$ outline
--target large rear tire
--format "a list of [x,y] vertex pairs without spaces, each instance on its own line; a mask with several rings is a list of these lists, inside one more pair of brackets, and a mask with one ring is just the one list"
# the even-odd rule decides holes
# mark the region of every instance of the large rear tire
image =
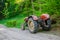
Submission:
[[30,32],[32,33],[36,33],[38,30],[38,25],[37,21],[35,21],[31,18],[29,18],[28,23],[28,27]]

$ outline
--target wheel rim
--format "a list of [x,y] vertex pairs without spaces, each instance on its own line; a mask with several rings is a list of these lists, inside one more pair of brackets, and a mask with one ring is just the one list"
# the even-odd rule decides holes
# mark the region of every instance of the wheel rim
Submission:
[[31,21],[28,22],[29,28],[30,31],[34,31],[34,23]]

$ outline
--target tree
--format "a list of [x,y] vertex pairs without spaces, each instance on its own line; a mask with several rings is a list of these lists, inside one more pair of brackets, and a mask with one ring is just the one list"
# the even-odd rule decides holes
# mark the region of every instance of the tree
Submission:
[[3,19],[4,18],[4,14],[2,12],[5,6],[5,4],[6,0],[0,0],[0,19]]

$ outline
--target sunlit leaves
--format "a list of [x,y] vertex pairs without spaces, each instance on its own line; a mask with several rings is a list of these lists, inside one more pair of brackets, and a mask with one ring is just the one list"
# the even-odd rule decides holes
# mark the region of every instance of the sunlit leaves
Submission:
[[15,0],[15,3],[18,4],[24,2],[24,0]]

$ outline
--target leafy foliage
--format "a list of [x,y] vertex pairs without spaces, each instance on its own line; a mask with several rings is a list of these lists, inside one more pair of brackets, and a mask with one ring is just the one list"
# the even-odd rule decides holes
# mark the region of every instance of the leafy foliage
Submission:
[[[23,14],[28,16],[29,15],[33,14],[34,11],[34,15],[35,14],[48,13],[52,15],[52,14],[57,13],[55,14],[59,14],[60,10],[60,5],[59,7],[60,3],[59,0],[55,1],[57,0],[31,0],[33,1],[29,0],[5,0],[7,1],[0,2],[2,7],[4,5],[6,6],[4,7],[0,8],[3,10],[0,10],[4,12],[3,13],[7,19],[8,18],[13,17],[19,14],[23,15]],[[1,8],[5,8],[3,9]],[[32,7],[32,5],[33,5],[33,6]]]

